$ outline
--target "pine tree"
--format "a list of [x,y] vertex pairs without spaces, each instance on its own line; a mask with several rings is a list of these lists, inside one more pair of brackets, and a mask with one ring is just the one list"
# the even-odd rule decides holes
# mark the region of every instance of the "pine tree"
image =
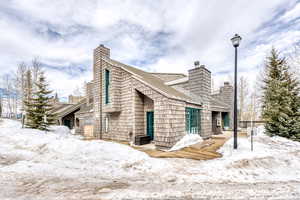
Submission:
[[264,85],[262,89],[263,89],[262,103],[262,116],[267,122],[265,126],[266,133],[271,136],[278,135],[280,136],[297,140],[300,140],[300,109],[299,86],[299,82],[292,76],[294,75],[289,72],[289,68],[285,59],[286,58],[280,58],[278,52],[273,48],[271,51],[271,55],[267,57],[267,61],[265,67],[265,76],[263,81]]
[[300,91],[300,84],[294,74],[293,73],[293,77],[291,74],[286,74],[287,78],[287,86],[288,90],[290,93],[291,102],[290,104],[290,108],[293,114],[292,114],[290,126],[291,126],[289,137],[290,138],[294,140],[300,141],[300,95],[299,97]]
[[48,85],[47,84],[43,73],[40,73],[38,81],[35,83],[36,89],[33,94],[31,98],[30,98],[25,102],[26,108],[26,114],[27,118],[26,121],[26,125],[27,127],[37,129],[49,131],[48,127],[53,124],[54,124],[55,117],[51,112],[52,108],[52,104],[50,102],[51,97],[49,95],[52,91],[47,90]]

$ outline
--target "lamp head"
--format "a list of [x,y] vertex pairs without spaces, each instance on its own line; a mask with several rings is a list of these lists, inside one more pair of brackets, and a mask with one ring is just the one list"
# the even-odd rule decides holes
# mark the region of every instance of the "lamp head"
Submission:
[[233,38],[231,38],[232,43],[234,47],[238,47],[240,43],[240,41],[243,39],[237,34],[235,34]]

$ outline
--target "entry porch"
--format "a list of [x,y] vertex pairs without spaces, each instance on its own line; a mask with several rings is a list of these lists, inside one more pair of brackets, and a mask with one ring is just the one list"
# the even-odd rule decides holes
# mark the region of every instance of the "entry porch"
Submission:
[[228,130],[230,126],[229,115],[230,117],[229,112],[213,111],[212,112],[212,132],[214,135],[221,134],[223,130]]

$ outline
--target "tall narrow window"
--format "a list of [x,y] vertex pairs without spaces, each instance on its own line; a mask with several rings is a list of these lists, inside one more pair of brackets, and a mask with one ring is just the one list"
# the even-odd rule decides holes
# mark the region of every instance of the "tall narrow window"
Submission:
[[109,102],[109,93],[110,79],[110,71],[106,69],[105,70],[105,104],[108,104]]
[[201,118],[200,109],[193,108],[187,107],[186,110],[186,132],[189,134],[200,134],[201,128]]
[[109,130],[109,119],[106,115],[105,120],[105,132],[107,133]]

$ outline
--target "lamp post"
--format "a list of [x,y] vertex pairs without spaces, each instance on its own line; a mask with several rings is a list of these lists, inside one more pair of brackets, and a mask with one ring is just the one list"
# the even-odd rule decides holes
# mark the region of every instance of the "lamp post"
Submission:
[[233,38],[231,38],[232,43],[235,49],[235,64],[234,81],[234,149],[237,149],[237,48],[239,45],[242,38],[237,34],[235,34]]

